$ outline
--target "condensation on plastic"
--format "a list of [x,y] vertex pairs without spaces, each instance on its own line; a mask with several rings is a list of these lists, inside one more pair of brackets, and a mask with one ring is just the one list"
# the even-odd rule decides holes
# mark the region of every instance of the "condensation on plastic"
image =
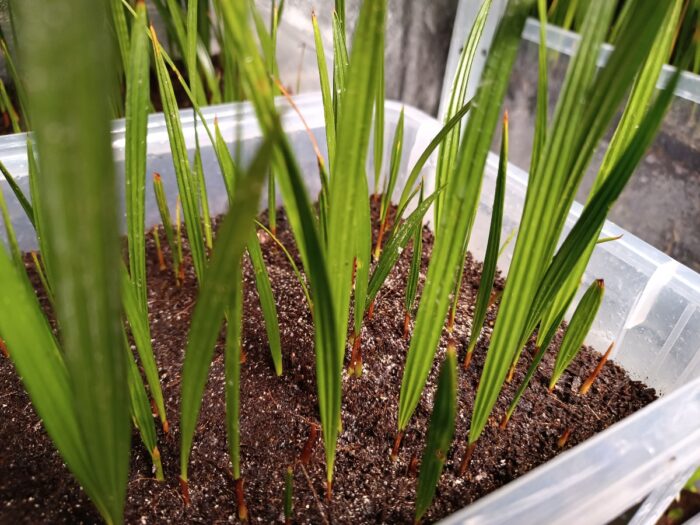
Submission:
[[[448,518],[445,523],[495,524],[500,523],[604,523],[700,461],[700,280],[700,276],[637,238],[608,222],[602,236],[625,234],[622,239],[597,246],[583,282],[600,277],[606,280],[606,297],[587,342],[597,348],[606,348],[611,341],[617,341],[616,360],[636,379],[644,380],[665,396],[603,432]],[[203,112],[211,125],[217,116],[222,133],[245,164],[261,142],[260,131],[250,105],[243,103],[208,107]],[[149,117],[148,152],[148,173],[160,172],[173,210],[175,204],[176,186],[166,127],[161,114]],[[437,120],[408,106],[405,113],[404,152],[398,189],[423,150],[441,126]],[[283,99],[279,101],[285,128],[313,196],[320,188],[314,153],[302,122]],[[485,173],[480,208],[469,249],[479,258],[485,250],[498,158],[490,155]],[[214,153],[200,122],[198,128],[212,213],[224,213],[227,199]],[[527,173],[509,165],[503,235],[517,229],[525,197]],[[0,159],[28,192],[25,135],[0,137]],[[319,94],[308,94],[294,99],[323,150],[325,146],[323,110]],[[3,179],[0,186],[6,197],[22,249],[35,249],[36,242],[30,225]],[[385,152],[389,150],[401,108],[397,102],[386,103]],[[113,127],[113,146],[118,173],[123,174],[124,122],[116,121]],[[189,154],[194,155],[194,121],[191,109],[181,113]],[[147,226],[160,222],[149,181],[147,185]],[[514,245],[512,241],[498,264],[504,272],[508,269]],[[423,170],[428,188],[434,183],[434,157]],[[580,214],[581,206],[575,203],[566,225],[569,229]]]

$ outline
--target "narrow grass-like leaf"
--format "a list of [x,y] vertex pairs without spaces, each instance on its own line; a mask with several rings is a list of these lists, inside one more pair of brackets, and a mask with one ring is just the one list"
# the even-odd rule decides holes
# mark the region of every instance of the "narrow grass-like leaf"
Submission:
[[[0,29],[0,48],[4,57],[7,70],[18,97],[19,109],[24,120],[27,129],[31,129],[30,120],[30,116],[27,110],[27,96],[23,79],[19,74],[13,57],[9,50],[4,34]],[[15,31],[13,31],[13,36],[15,36]],[[12,7],[10,11],[12,14]]]
[[[404,327],[404,337],[407,338],[410,319],[413,314],[413,310],[417,294],[420,273],[422,262],[422,252],[423,224],[421,219],[421,224],[416,230],[413,236],[413,252],[406,287],[404,303],[405,314]],[[422,204],[424,200],[423,185],[421,184],[420,196],[418,206]]]
[[128,382],[130,398],[131,415],[135,426],[139,431],[143,443],[150,455],[154,466],[156,478],[159,482],[164,480],[161,458],[157,445],[156,431],[150,405],[140,372],[136,364],[125,334],[124,338],[128,364],[129,365],[128,374]]
[[553,390],[558,380],[582,348],[583,342],[591,327],[602,301],[604,293],[604,286],[603,279],[598,279],[591,284],[579,303],[570,321],[558,353],[556,359],[549,385],[549,391]]
[[23,269],[18,269],[7,253],[4,246],[0,243],[0,282],[3,292],[0,296],[0,332],[19,375],[46,430],[69,468],[93,500],[98,500],[100,494],[96,493],[90,465],[73,404],[74,397],[70,377],[55,339]]
[[375,258],[379,258],[383,238],[388,226],[388,212],[395,186],[398,178],[398,174],[401,162],[403,147],[404,123],[404,109],[403,106],[396,127],[392,147],[389,175],[385,183],[384,189],[381,197],[380,212],[380,227],[374,254]]
[[[360,377],[362,373],[362,359],[361,346],[362,324],[364,317],[369,281],[371,261],[371,242],[372,238],[370,201],[368,197],[360,197],[357,208],[357,212],[354,218],[354,228],[357,234],[355,240],[357,244],[355,259],[354,284],[354,312],[352,341],[353,339],[353,351],[350,364],[349,372],[354,372],[355,376]],[[365,179],[364,188],[366,194],[370,193]]]
[[444,125],[431,141],[421,155],[410,172],[399,200],[397,212],[394,226],[396,227],[402,217],[407,205],[415,191],[414,189],[423,168],[432,154],[442,142],[447,134],[455,127],[471,108],[472,101],[470,100]]
[[[385,115],[385,72],[385,42],[384,44],[385,36],[382,31],[382,40],[380,46],[381,51],[377,59],[376,66],[377,70],[374,115],[374,134],[373,141],[374,147],[373,151],[374,157],[374,181],[373,194],[377,195],[379,191],[383,162]],[[403,132],[403,121],[402,119],[401,127]],[[401,116],[403,120],[403,109]]]
[[179,269],[182,263],[176,243],[175,234],[172,223],[171,213],[167,201],[161,177],[158,173],[154,173],[153,178],[153,187],[157,205],[163,227],[173,260],[173,267],[176,280],[179,274]]
[[332,15],[333,43],[334,52],[333,69],[333,96],[336,126],[338,125],[341,112],[341,101],[345,93],[349,66],[349,60],[345,35],[345,25],[338,13],[334,11]]
[[[136,7],[137,16],[134,22],[127,63],[125,154],[125,169],[127,232],[127,238],[129,258],[129,273],[134,284],[138,300],[138,305],[143,314],[147,315],[146,269],[145,258],[145,195],[147,139],[147,124],[150,99],[149,44],[148,37],[145,31],[147,21],[145,3],[139,2]],[[115,8],[120,10],[123,17],[123,8],[120,2]]]
[[188,239],[193,262],[198,281],[202,281],[206,265],[205,252],[197,198],[197,182],[191,170],[177,105],[171,81],[162,54],[160,45],[153,29],[151,28],[153,48],[160,93],[163,103],[165,117],[179,192],[182,203]]
[[128,274],[124,265],[121,265],[121,292],[124,311],[135,342],[144,372],[164,430],[167,432],[168,424],[158,370],[153,351],[147,313],[143,311],[137,293],[135,284]]
[[336,145],[336,135],[335,116],[333,108],[333,98],[331,94],[325,53],[316,15],[312,12],[312,22],[317,61],[324,113],[326,138],[329,161],[329,170],[332,171],[334,164]]
[[240,261],[233,262],[232,279],[235,284],[226,313],[227,321],[225,351],[225,371],[226,425],[230,455],[232,464],[234,480],[239,480],[241,476],[240,445],[240,377],[242,350],[243,282]]
[[14,261],[18,269],[22,269],[24,265],[21,253],[17,241],[16,236],[7,207],[3,192],[0,188],[0,211],[3,221],[8,244]]
[[[491,0],[487,0],[482,3],[470,32],[461,52],[455,75],[452,83],[449,101],[444,118],[446,124],[453,117],[464,104],[472,65],[478,49],[478,44],[484,29],[487,18],[491,5]],[[447,133],[440,147],[437,161],[436,176],[436,187],[444,186],[453,175],[457,159],[460,140],[461,125],[457,124],[453,130]],[[439,196],[434,209],[435,225],[440,224],[439,219],[443,202],[446,196]]]
[[255,274],[255,282],[265,323],[271,354],[277,376],[281,375],[283,370],[280,331],[277,316],[277,311],[275,302],[269,277],[257,235],[254,232],[248,244],[248,251]]
[[[129,69],[130,55],[130,42],[129,31],[123,6],[121,0],[110,0],[110,5],[111,19],[119,49],[123,71],[127,73]],[[139,4],[135,7],[139,10]]]
[[[32,0],[13,1],[13,10],[18,16],[18,28],[25,39],[20,49],[24,76],[41,166],[39,172],[47,250],[41,252],[52,271],[56,311],[72,395],[71,401],[81,436],[81,445],[90,468],[89,492],[107,522],[121,522],[128,474],[130,441],[128,403],[127,365],[122,344],[119,285],[119,246],[116,185],[110,138],[108,96],[114,83],[112,42],[104,28],[108,16],[106,3],[87,0],[70,0],[55,4]],[[76,205],[76,188],[80,188],[80,206]]]
[[548,84],[546,35],[547,23],[546,0],[538,0],[537,5],[540,28],[540,39],[538,51],[538,74],[537,97],[537,108],[531,162],[531,173],[536,171],[541,152],[544,146],[547,134],[548,114]]
[[482,271],[472,322],[471,332],[465,359],[465,368],[468,364],[480,335],[489,304],[496,272],[498,255],[500,243],[504,205],[508,158],[508,120],[507,113],[504,115],[498,172],[492,208],[492,212],[486,251]]
[[349,302],[352,284],[352,272],[356,246],[356,232],[347,226],[356,215],[359,199],[364,199],[367,193],[361,193],[365,185],[365,165],[372,119],[372,111],[378,73],[373,66],[382,50],[381,46],[386,10],[386,1],[380,1],[363,3],[354,39],[345,93],[340,104],[354,108],[352,112],[340,112],[338,123],[338,146],[336,167],[330,181],[330,194],[328,236],[329,271],[331,278],[331,286],[337,320],[337,334],[336,351],[342,356],[345,350],[346,329],[349,313]]
[[558,313],[554,323],[550,325],[549,331],[544,334],[541,339],[541,345],[537,347],[537,350],[524,378],[508,408],[501,422],[501,428],[505,428],[516,409],[524,393],[547,351],[552,340],[558,330],[570,303],[573,299],[573,294],[569,299],[569,301]]
[[7,92],[4,82],[0,78],[0,101],[11,122],[13,133],[18,133],[22,132],[20,122],[20,118]]
[[31,257],[43,288],[45,291],[51,305],[54,307],[55,303],[53,292],[51,288],[47,277],[45,273],[44,268],[38,253],[35,251],[31,251]]
[[220,227],[206,278],[202,281],[198,298],[194,311],[185,354],[182,374],[180,427],[181,435],[180,459],[181,463],[181,479],[186,484],[189,457],[208,371],[221,324],[232,293],[240,283],[235,281],[236,269],[250,236],[252,222],[257,209],[264,174],[269,160],[270,144],[266,141],[258,152],[246,175],[237,182],[234,194],[234,201]]
[[290,146],[281,130],[264,65],[245,21],[248,15],[245,3],[221,3],[227,34],[240,57],[242,85],[247,96],[253,104],[262,130],[269,137],[274,137],[278,147],[271,160],[276,167],[287,213],[306,272],[312,284],[311,288],[314,307],[316,370],[320,413],[323,426],[324,443],[326,454],[328,489],[330,494],[336,442],[339,420],[341,390],[340,386],[341,362],[337,347],[336,322],[328,268],[325,259],[325,251],[318,232],[314,212],[305,189],[304,182]]
[[[611,142],[607,150],[602,164],[590,193],[589,200],[607,177],[612,167],[629,143],[632,135],[641,121],[655,92],[656,82],[661,68],[669,54],[672,45],[675,23],[678,18],[682,2],[678,0],[674,0],[674,6],[667,14],[667,19],[664,24],[664,29],[658,34],[654,45],[634,84],[622,117]],[[598,240],[589,244],[583,253],[579,262],[558,294],[543,321],[545,327],[553,322],[552,317],[565,301],[567,297],[577,289],[594,248]]]
[[482,78],[459,152],[456,171],[445,190],[446,196],[441,214],[441,222],[436,227],[439,232],[437,236],[423,291],[402,381],[399,408],[398,426],[400,432],[405,429],[418,403],[433,360],[449,304],[449,294],[462,261],[462,250],[464,242],[469,239],[477,209],[484,167],[508,81],[508,77],[518,49],[521,33],[527,16],[534,4],[534,0],[510,0],[497,30],[492,47],[486,62]]
[[422,458],[416,494],[416,522],[419,522],[432,503],[454,434],[457,405],[457,359],[454,347],[448,347],[445,359],[441,367],[436,394],[428,430],[426,446]]
[[293,271],[301,287],[311,312],[313,315],[313,304],[305,278],[295,261],[293,257],[282,242],[263,224],[256,220],[255,222],[257,226],[266,232],[267,234],[283,252]]
[[620,157],[607,178],[585,208],[578,220],[564,241],[550,264],[535,296],[529,320],[533,327],[539,317],[569,276],[574,266],[580,258],[581,247],[595,239],[611,206],[619,196],[653,138],[673,97],[673,91],[680,77],[680,69],[674,75],[643,119],[628,146]]
[[422,229],[422,222],[424,217],[428,210],[435,200],[440,190],[438,190],[420,202],[418,206],[397,229],[388,241],[372,273],[370,280],[367,299],[368,303],[374,300],[381,287],[398,260],[403,250],[414,235]]
[[209,205],[208,194],[204,172],[198,135],[195,133],[196,142],[196,146],[194,164],[194,169],[198,192],[202,223],[206,248],[210,251],[213,247],[213,232]]
[[[30,191],[30,195],[34,217],[33,224],[36,232],[38,243],[41,253],[47,253],[49,249],[47,244],[45,232],[47,231],[46,221],[47,221],[46,215],[42,211],[43,198],[39,189],[39,168],[37,159],[34,152],[34,145],[33,138],[27,135],[27,153]],[[51,261],[44,257],[43,262],[45,270],[49,283],[53,283],[53,273],[50,266]]]
[[[469,437],[470,443],[475,443],[483,430],[500,391],[508,369],[522,348],[526,332],[530,334],[536,324],[529,322],[537,309],[541,316],[545,307],[531,306],[540,283],[548,289],[557,284],[555,280],[547,282],[544,274],[563,225],[557,218],[558,209],[570,194],[569,189],[578,186],[577,181],[592,156],[594,146],[600,138],[622,97],[661,23],[666,6],[649,0],[639,1],[640,17],[630,28],[631,34],[615,50],[605,69],[595,77],[596,54],[612,14],[612,5],[602,0],[591,2],[584,26],[579,51],[572,62],[559,102],[553,125],[535,173],[531,175],[525,207],[514,254],[476,398]],[[634,152],[625,160],[630,162],[621,171],[632,169],[638,152]],[[572,246],[567,256],[579,256],[584,245]],[[610,200],[602,206],[602,216],[596,216],[602,225]],[[554,295],[543,292],[541,296],[551,301]]]
[[231,295],[230,303],[226,308],[227,325],[225,351],[225,371],[226,425],[238,511],[238,519],[245,522],[248,518],[248,511],[244,495],[243,478],[241,472],[240,441],[240,376],[242,356],[243,291],[241,260],[233,262],[233,282],[237,283]]

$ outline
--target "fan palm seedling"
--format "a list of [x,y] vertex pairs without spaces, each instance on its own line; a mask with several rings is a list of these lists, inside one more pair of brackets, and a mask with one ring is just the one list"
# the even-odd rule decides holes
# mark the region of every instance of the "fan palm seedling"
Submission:
[[420,520],[431,504],[453,439],[457,407],[457,358],[454,346],[447,350],[445,359],[441,367],[434,404],[429,426],[423,458],[420,469],[416,499],[416,509],[415,513],[416,523]]
[[[512,361],[534,329],[535,323],[561,286],[565,270],[574,266],[583,251],[582,238],[589,242],[597,237],[597,232],[588,230],[592,222],[602,226],[605,212],[619,194],[613,186],[624,183],[641,156],[656,128],[670,96],[666,91],[652,111],[648,112],[630,144],[615,166],[615,174],[606,181],[611,192],[599,190],[593,199],[600,208],[591,207],[580,219],[550,264],[563,223],[558,220],[560,210],[568,209],[585,167],[590,160],[595,145],[604,131],[653,42],[669,7],[651,2],[639,2],[639,10],[648,10],[649,18],[643,17],[631,24],[607,65],[599,74],[595,75],[595,54],[611,16],[610,6],[593,2],[589,8],[580,48],[571,65],[554,120],[532,177],[514,256],[492,336],[480,387],[477,392],[469,437],[471,450],[483,429]],[[578,120],[584,111],[591,125],[581,126]],[[580,98],[581,89],[588,93],[587,101]],[[601,111],[590,112],[591,104],[595,104]],[[469,463],[467,454],[462,469]],[[531,269],[544,268],[540,274]],[[561,140],[569,132],[569,141]]]
[[588,333],[603,299],[604,289],[604,284],[602,278],[593,282],[581,300],[576,310],[568,327],[560,348],[558,352],[551,378],[549,384],[549,392],[553,391],[558,381],[562,374],[568,367],[574,359],[580,350],[587,332]]
[[[12,266],[4,250],[0,248],[0,272],[4,289],[0,331],[12,349],[11,354],[47,430],[67,464],[108,523],[121,522],[128,467],[129,437],[127,366],[122,339],[119,306],[119,252],[116,207],[116,189],[109,137],[109,103],[105,94],[110,91],[112,50],[99,21],[107,21],[103,3],[74,0],[50,7],[32,1],[12,3],[25,41],[21,49],[23,69],[41,163],[39,189],[46,205],[37,210],[46,225],[44,258],[49,262],[62,343],[61,351],[22,272]],[[81,206],[75,206],[73,187],[81,187]],[[54,32],[45,30],[47,21],[62,38],[54,39]],[[61,59],[71,55],[70,65]]]
[[[503,121],[500,156],[492,210],[492,214],[487,245],[472,322],[470,339],[464,359],[463,368],[468,368],[486,316],[487,310],[490,305],[495,274],[499,251],[501,230],[504,207],[506,176],[508,152],[508,115],[506,111]],[[453,320],[457,303],[458,295],[454,296],[451,317]],[[461,281],[461,274],[464,270],[460,268],[460,275],[457,282]]]

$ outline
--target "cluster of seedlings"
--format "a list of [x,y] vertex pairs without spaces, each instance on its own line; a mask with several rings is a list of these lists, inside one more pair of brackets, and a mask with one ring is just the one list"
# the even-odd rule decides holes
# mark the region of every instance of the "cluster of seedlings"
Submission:
[[[404,337],[410,341],[400,392],[398,423],[392,454],[395,458],[430,374],[442,332],[452,333],[465,260],[492,136],[502,120],[500,159],[487,248],[468,346],[461,348],[451,336],[442,364],[418,479],[415,517],[418,522],[431,505],[454,434],[457,401],[458,353],[464,352],[462,368],[468,368],[490,306],[500,303],[472,413],[468,442],[464,443],[460,471],[464,474],[505,382],[510,380],[525,343],[535,334],[539,351],[501,423],[505,427],[575,298],[596,243],[607,214],[653,138],[672,97],[678,74],[661,93],[654,92],[657,76],[672,47],[683,1],[631,0],[637,11],[617,31],[615,50],[603,70],[596,67],[597,52],[615,18],[614,2],[592,0],[582,18],[580,48],[571,62],[554,116],[547,115],[547,55],[540,45],[537,117],[527,198],[503,295],[492,291],[498,258],[504,247],[501,237],[508,155],[508,120],[501,107],[527,15],[537,11],[544,32],[547,14],[545,0],[510,0],[498,27],[475,98],[466,101],[466,86],[492,1],[485,0],[463,48],[443,125],[399,187],[403,145],[404,114],[397,123],[384,180],[384,55],[386,0],[363,1],[350,50],[347,45],[344,1],[336,0],[333,15],[333,67],[329,73],[318,22],[312,19],[326,127],[327,156],[315,145],[321,194],[309,197],[293,150],[282,128],[274,96],[290,96],[279,80],[275,54],[283,2],[273,2],[269,27],[251,2],[215,0],[211,5],[203,0],[155,0],[168,32],[169,48],[182,59],[183,75],[148,21],[144,0],[66,1],[66,9],[45,6],[38,0],[12,2],[18,67],[11,64],[26,123],[35,133],[27,138],[31,196],[25,196],[6,168],[1,170],[36,230],[40,250],[34,261],[57,317],[58,333],[52,332],[31,288],[4,200],[0,200],[10,251],[0,247],[0,349],[14,361],[39,415],[66,463],[108,523],[122,522],[128,465],[130,420],[138,429],[159,480],[163,477],[154,416],[167,434],[169,426],[150,334],[146,291],[145,216],[147,120],[152,107],[150,81],[153,68],[169,136],[178,194],[174,224],[160,175],[154,174],[152,183],[162,222],[152,230],[157,243],[161,227],[170,248],[174,282],[184,280],[183,235],[187,238],[199,290],[187,342],[181,380],[180,480],[184,502],[189,502],[188,465],[210,362],[225,321],[226,426],[239,519],[247,518],[241,467],[239,426],[243,287],[242,260],[246,253],[252,262],[275,374],[284,374],[276,305],[256,231],[264,229],[291,261],[313,317],[320,430],[325,453],[327,498],[332,498],[336,444],[341,428],[343,366],[348,353],[347,376],[362,377],[362,325],[402,251],[413,242],[413,255],[404,303]],[[230,148],[216,121],[212,126],[201,115],[204,104],[243,99],[251,101],[264,139],[249,164]],[[550,391],[578,353],[603,299],[603,280],[594,280],[577,304],[557,356]],[[116,187],[109,135],[109,116],[126,116],[125,183],[127,238],[126,263],[119,255]],[[560,245],[559,240],[576,191],[598,145],[624,102],[623,112],[582,215]],[[212,144],[230,207],[214,237],[199,142]],[[302,263],[300,269],[276,236],[276,193],[280,191]],[[174,86],[185,92],[197,124],[194,160],[189,158]],[[435,241],[422,293],[418,298],[422,227],[432,209]],[[254,220],[265,178],[268,182],[269,222],[265,226]],[[292,470],[285,474],[284,516],[293,520]],[[373,247],[369,194],[379,202],[379,237]],[[435,185],[425,180],[425,164],[437,153]],[[579,392],[584,395],[610,355],[611,347]],[[368,148],[374,156],[373,189],[367,177]],[[50,21],[66,38],[46,36],[45,24]],[[221,53],[214,61],[210,47],[214,35]],[[388,213],[394,195],[399,195],[395,214]],[[169,267],[158,244],[160,268]],[[80,206],[75,206],[75,187],[80,187]],[[107,60],[115,47],[121,60]],[[110,33],[94,20],[102,20],[114,30]]]

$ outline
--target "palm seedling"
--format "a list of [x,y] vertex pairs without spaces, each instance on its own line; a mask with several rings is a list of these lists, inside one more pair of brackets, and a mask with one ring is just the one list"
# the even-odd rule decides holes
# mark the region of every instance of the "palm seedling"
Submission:
[[[273,209],[276,187],[281,193],[302,264],[295,272],[306,294],[313,318],[319,411],[325,453],[327,494],[331,498],[337,439],[341,428],[342,366],[351,340],[348,372],[358,377],[362,371],[361,336],[365,315],[407,244],[414,243],[404,307],[406,336],[417,294],[423,219],[434,204],[436,239],[417,313],[401,387],[395,454],[427,381],[446,318],[456,308],[465,256],[477,208],[485,164],[525,20],[537,0],[510,0],[496,34],[474,102],[466,102],[466,84],[491,2],[484,3],[462,54],[444,124],[410,171],[390,226],[388,218],[402,158],[404,113],[396,127],[380,210],[380,231],[376,261],[372,264],[370,193],[366,163],[374,129],[374,194],[382,187],[385,0],[363,1],[350,52],[346,44],[344,2],[337,1],[333,21],[334,66],[329,76],[317,21],[312,18],[326,127],[328,159],[318,158],[321,187],[318,210],[312,205],[290,144],[283,132],[273,98],[281,89],[274,55],[282,3],[274,4],[269,32],[252,3],[214,1],[215,19],[209,23],[204,2],[157,1],[174,49],[184,61],[186,81],[146,20],[144,4],[112,1],[109,5],[72,0],[76,19],[26,0],[17,8],[26,45],[20,48],[36,142],[28,141],[31,199],[14,190],[37,231],[42,258],[36,261],[56,311],[61,337],[59,346],[29,286],[2,197],[0,203],[11,251],[0,248],[0,279],[7,293],[0,297],[0,333],[53,440],[69,467],[108,522],[121,522],[128,464],[128,408],[161,478],[160,458],[149,395],[166,432],[168,424],[149,332],[145,269],[146,126],[149,101],[148,73],[154,67],[164,109],[179,197],[199,292],[187,341],[181,382],[180,478],[186,502],[189,498],[188,467],[209,366],[225,320],[226,426],[239,518],[247,518],[240,441],[240,386],[242,351],[242,262],[247,252],[253,267],[275,372],[283,372],[277,312],[254,221],[266,174],[275,174],[268,186]],[[594,0],[582,15],[582,44],[572,64],[551,126],[546,111],[546,53],[540,52],[537,123],[527,200],[510,269],[476,397],[463,468],[467,466],[508,373],[536,329],[539,352],[508,413],[508,419],[570,307],[606,215],[650,141],[671,98],[674,81],[653,101],[653,84],[669,47],[681,0],[667,6],[650,0],[636,0],[639,15],[618,30],[616,49],[605,68],[596,72],[596,52],[612,23],[612,8],[603,0]],[[457,406],[457,341],[450,336],[441,370],[418,481],[416,519],[420,519],[430,506],[453,439]],[[111,88],[102,58],[118,54],[126,85],[126,144],[127,264],[119,259],[114,175],[108,137]],[[264,138],[248,167],[233,157],[216,122],[212,131],[200,112],[204,103],[243,97],[251,100]],[[172,82],[180,82],[215,153],[230,205],[214,239],[198,134],[193,165],[189,158]],[[466,359],[472,355],[490,302],[499,250],[508,146],[506,121],[486,257]],[[575,191],[597,145],[630,87],[631,95],[593,191],[581,217],[557,250],[557,244]],[[603,297],[597,280],[580,302],[564,338],[552,379],[553,385],[578,352]],[[174,228],[160,177],[153,184],[177,279],[183,279],[179,204]],[[60,71],[51,87],[41,81],[62,56],[82,57],[69,83]],[[44,15],[57,18],[68,36],[59,47],[40,30]],[[436,189],[431,193],[419,180],[424,165],[439,148]],[[214,75],[208,51],[212,34],[223,46],[221,86]],[[97,24],[77,23],[81,20],[109,20],[115,29],[114,51]],[[292,471],[285,477],[284,516],[292,519]],[[85,190],[79,211],[69,187],[77,180]],[[70,132],[68,141],[57,141],[49,131],[59,125]],[[275,235],[272,215],[267,233],[294,263]],[[104,53],[84,49],[87,38]],[[536,2],[543,22],[545,1]],[[0,88],[0,105],[10,111]],[[101,87],[98,98],[89,86]]]

